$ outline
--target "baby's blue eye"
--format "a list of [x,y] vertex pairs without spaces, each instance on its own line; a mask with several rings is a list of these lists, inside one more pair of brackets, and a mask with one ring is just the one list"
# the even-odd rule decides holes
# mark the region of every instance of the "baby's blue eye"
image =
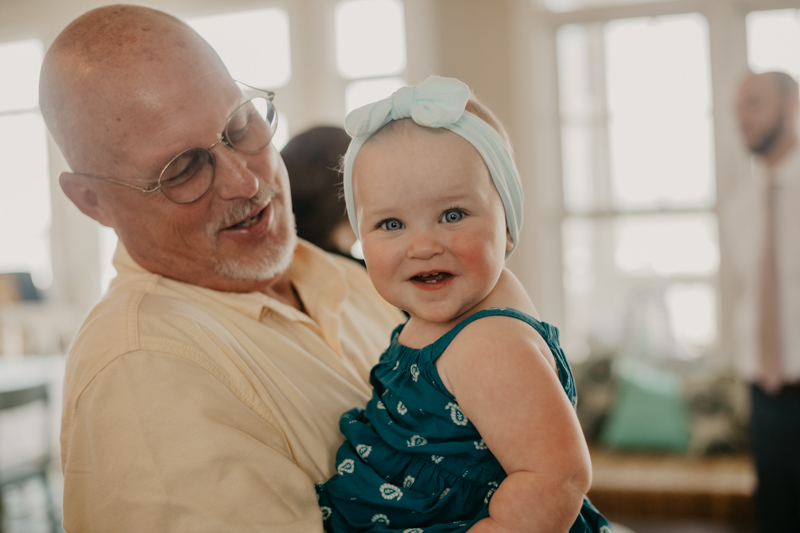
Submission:
[[451,223],[460,221],[463,218],[464,214],[461,210],[448,210],[443,216],[441,220],[442,222]]
[[395,219],[388,219],[380,224],[380,228],[390,231],[395,231],[404,228],[404,225],[399,220]]

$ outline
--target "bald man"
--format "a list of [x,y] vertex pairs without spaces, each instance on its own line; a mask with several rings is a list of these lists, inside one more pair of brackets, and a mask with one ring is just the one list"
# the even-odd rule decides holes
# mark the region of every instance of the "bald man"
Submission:
[[735,312],[739,368],[744,378],[751,382],[752,409],[751,438],[758,479],[756,510],[761,531],[775,533],[800,531],[800,326],[800,238],[800,151],[798,147],[797,120],[799,100],[797,82],[784,72],[747,75],[739,86],[737,94],[737,115],[743,139],[754,157],[753,175],[737,192],[724,220],[729,226],[734,273],[742,290]]
[[342,439],[338,429],[339,414],[355,406],[363,407],[371,394],[367,375],[402,316],[378,297],[360,265],[328,254],[296,238],[286,169],[271,142],[277,119],[273,94],[236,84],[210,46],[182,22],[164,13],[135,6],[107,6],[86,13],[63,30],[47,53],[41,72],[40,105],[48,127],[71,169],[60,176],[61,189],[84,214],[115,230],[121,241],[113,260],[119,275],[83,325],[68,355],[61,440],[65,481],[64,525],[67,532],[149,531],[219,532],[224,531],[322,532],[322,520],[313,486],[334,474],[334,454]]

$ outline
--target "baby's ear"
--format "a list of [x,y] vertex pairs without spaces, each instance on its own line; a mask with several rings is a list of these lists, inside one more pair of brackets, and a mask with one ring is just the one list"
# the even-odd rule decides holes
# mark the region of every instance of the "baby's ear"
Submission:
[[507,229],[506,236],[507,238],[506,251],[510,251],[513,247],[514,246],[514,242],[511,236],[509,231]]

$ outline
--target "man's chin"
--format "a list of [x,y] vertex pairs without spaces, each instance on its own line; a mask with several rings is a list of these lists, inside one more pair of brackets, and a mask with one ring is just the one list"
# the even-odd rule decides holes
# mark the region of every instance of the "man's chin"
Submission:
[[258,260],[243,261],[234,259],[220,259],[215,266],[216,273],[230,280],[246,282],[260,282],[272,279],[284,273],[289,267],[293,258],[295,249],[297,245],[297,237],[293,232],[282,245],[270,247],[269,255]]

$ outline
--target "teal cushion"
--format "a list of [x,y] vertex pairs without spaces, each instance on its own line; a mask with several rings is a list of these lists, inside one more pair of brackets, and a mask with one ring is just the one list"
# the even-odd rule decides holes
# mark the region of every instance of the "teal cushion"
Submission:
[[684,451],[688,448],[689,440],[687,410],[680,394],[680,383],[676,376],[669,372],[633,363],[628,363],[623,365],[618,374],[618,390],[616,400],[601,433],[601,443],[611,447]]

